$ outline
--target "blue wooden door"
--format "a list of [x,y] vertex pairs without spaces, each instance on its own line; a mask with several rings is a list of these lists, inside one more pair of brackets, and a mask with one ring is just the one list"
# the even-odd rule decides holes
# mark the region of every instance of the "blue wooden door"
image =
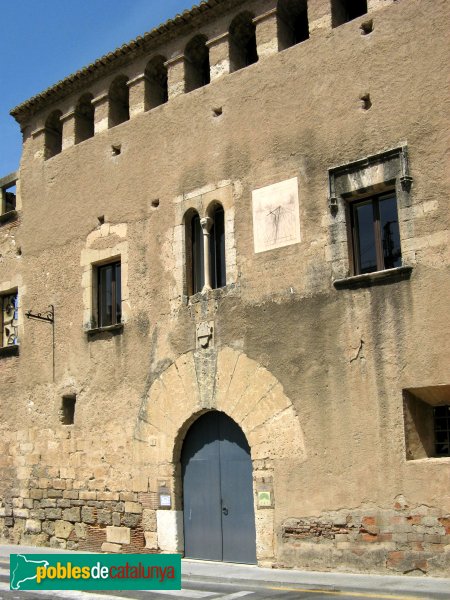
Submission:
[[243,432],[233,420],[223,413],[215,411],[201,416],[190,428],[184,442],[181,456],[184,502],[185,557],[240,563],[256,563],[256,542],[252,478],[252,466],[249,447]]

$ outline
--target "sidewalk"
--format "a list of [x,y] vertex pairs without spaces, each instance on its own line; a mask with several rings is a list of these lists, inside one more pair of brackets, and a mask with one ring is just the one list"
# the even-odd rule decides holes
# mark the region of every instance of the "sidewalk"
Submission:
[[338,591],[342,589],[354,592],[382,592],[387,594],[398,593],[405,595],[427,594],[432,598],[443,598],[450,599],[450,578],[442,578],[410,576],[392,576],[327,572],[305,571],[282,569],[270,569],[254,566],[182,559],[182,578],[189,581],[201,580],[205,581],[210,580],[236,583],[253,582],[283,587],[291,585],[299,586],[308,589],[321,589],[331,591]]
[[[186,559],[182,559],[182,579],[188,581],[221,582],[239,584],[243,586],[254,583],[284,587],[295,586],[305,589],[333,591],[345,590],[352,592],[375,592],[387,594],[399,594],[413,596],[418,594],[425,595],[433,599],[445,599],[450,600],[450,578],[441,578],[414,576],[393,576],[292,570],[288,569],[274,569],[262,568],[252,565],[246,565]],[[30,554],[43,553],[73,553],[69,551],[49,548],[7,545],[0,545],[0,556],[7,556],[18,553]]]

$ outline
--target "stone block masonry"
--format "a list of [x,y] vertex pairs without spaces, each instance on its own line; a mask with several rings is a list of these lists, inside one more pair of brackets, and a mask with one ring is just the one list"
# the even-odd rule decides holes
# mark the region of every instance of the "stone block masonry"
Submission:
[[[8,460],[15,461],[18,450],[18,442],[26,439],[35,452],[28,461],[29,471],[13,476],[9,467],[1,467],[0,474],[3,496],[0,506],[0,538],[3,542],[17,544],[21,543],[67,549],[101,552],[158,552],[156,526],[157,493],[149,490],[149,479],[136,471],[130,475],[126,488],[122,487],[115,490],[107,489],[103,480],[104,471],[114,475],[115,471],[103,461],[98,461],[92,454],[92,464],[83,482],[79,472],[75,479],[75,470],[67,467],[77,455],[84,454],[74,442],[71,452],[64,454],[69,434],[64,431],[59,432],[60,440],[51,430],[42,430],[39,437],[34,430],[18,431],[5,441],[3,447]],[[48,456],[50,452],[58,451],[59,457],[53,460]]]
[[[157,485],[157,479],[149,486],[152,480],[137,472],[130,475],[126,489],[119,487],[112,489],[99,479],[90,478],[82,483],[63,463],[70,463],[73,456],[80,452],[75,444],[67,460],[61,459],[61,466],[44,466],[47,459],[44,449],[50,440],[52,452],[66,442],[66,437],[56,441],[49,432],[41,432],[41,440],[30,442],[35,446],[40,443],[42,462],[29,465],[31,477],[12,478],[7,466],[1,469],[1,481],[9,485],[0,507],[0,537],[5,543],[25,543],[41,546],[84,551],[126,553],[151,553],[164,551],[164,526],[158,534],[158,518],[172,514],[157,515],[158,494],[150,488]],[[362,506],[358,509],[329,512],[316,516],[288,518],[274,526],[279,538],[279,556],[275,566],[292,566],[315,569],[351,569],[362,572],[422,573],[447,576],[450,557],[450,514],[437,508],[423,505],[413,506],[401,496],[393,500],[391,507]],[[25,436],[34,439],[34,432],[16,432],[4,448],[8,457],[14,457],[17,440]],[[263,472],[266,466],[265,461],[254,460],[255,474]],[[94,459],[89,471],[101,473]]]
[[[141,499],[139,493],[134,494],[135,501],[129,502],[96,499],[106,496],[104,492],[89,492],[89,499],[79,499],[87,492],[71,490],[70,498],[47,498],[48,490],[40,490],[44,498],[32,499],[32,509],[13,509],[13,505],[19,498],[13,497],[5,499],[0,509],[0,536],[3,541],[10,543],[28,543],[74,550],[118,552],[128,553],[157,551],[156,539],[156,510],[142,507],[148,506],[148,495]],[[37,495],[31,487],[30,495]],[[57,505],[48,508],[48,503]]]

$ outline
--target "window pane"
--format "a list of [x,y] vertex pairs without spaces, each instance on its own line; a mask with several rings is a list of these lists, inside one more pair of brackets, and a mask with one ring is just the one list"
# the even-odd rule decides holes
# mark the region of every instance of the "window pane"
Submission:
[[112,265],[107,265],[98,269],[99,275],[99,326],[104,327],[112,324]]
[[383,252],[384,264],[385,269],[401,266],[401,257],[400,238],[397,212],[396,197],[394,195],[388,197],[380,198],[379,203],[381,239]]
[[121,322],[121,263],[115,263],[98,268],[98,327],[104,327],[116,324]]
[[203,241],[203,236],[199,216],[197,213],[192,219],[191,225],[192,227],[192,278],[193,294],[200,292],[203,288],[204,284],[204,264]]
[[356,263],[359,264],[359,273],[363,274],[377,271],[376,248],[375,244],[373,210],[372,202],[367,202],[354,205],[353,209],[354,213],[354,223],[356,231],[357,245],[355,252]]
[[225,245],[224,222],[224,212],[222,207],[218,207],[214,212],[213,218],[214,222],[210,235],[211,274],[212,288],[218,288],[226,286],[225,260]]
[[115,280],[116,284],[115,286],[116,296],[115,300],[116,306],[116,316],[115,323],[121,323],[121,264],[117,263],[115,266]]

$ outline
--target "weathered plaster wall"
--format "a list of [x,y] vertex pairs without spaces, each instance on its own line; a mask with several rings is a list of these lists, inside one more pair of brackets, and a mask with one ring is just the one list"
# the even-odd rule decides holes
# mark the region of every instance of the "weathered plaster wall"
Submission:
[[[28,134],[45,120],[46,112],[38,113],[27,126],[20,172],[23,209],[19,227],[1,229],[0,285],[20,273],[19,292],[22,311],[55,305],[55,381],[53,377],[52,329],[49,324],[23,320],[20,356],[0,359],[1,493],[0,524],[4,539],[82,549],[124,551],[165,549],[156,529],[157,492],[161,480],[171,482],[175,512],[181,508],[175,448],[179,448],[190,418],[209,407],[233,409],[220,403],[212,391],[223,376],[218,357],[230,351],[252,363],[236,380],[236,405],[259,384],[258,373],[268,373],[288,400],[303,441],[283,456],[254,456],[254,486],[266,477],[274,489],[274,509],[256,512],[260,563],[290,566],[449,574],[450,459],[405,460],[402,389],[450,383],[448,177],[442,163],[447,150],[445,123],[449,106],[442,80],[442,65],[446,63],[448,2],[402,0],[373,13],[374,31],[361,36],[361,18],[333,30],[318,26],[310,40],[215,81],[75,146],[44,162],[41,137]],[[409,213],[401,232],[402,250],[413,270],[410,279],[361,289],[335,290],[332,260],[334,216],[328,210],[328,169],[404,144],[408,146],[413,183]],[[229,187],[230,232],[234,233],[235,265],[225,288],[187,302],[183,292],[179,232],[181,208],[191,199],[222,189],[224,181]],[[98,216],[115,227],[126,223],[128,297],[127,320],[122,333],[87,336],[83,253],[100,230]],[[295,177],[299,178],[301,243],[254,255],[251,190]],[[196,324],[214,321],[214,349],[204,370],[191,372],[184,396],[169,385],[161,399],[158,433],[141,435],[142,409],[159,379],[196,350]],[[62,426],[57,415],[63,394],[77,395],[75,426]],[[287,425],[272,423],[257,402],[254,417],[267,420],[267,442],[277,447]],[[162,49],[169,57],[181,51],[190,34]],[[326,20],[325,2],[310,2],[311,14]],[[92,85],[94,96],[106,90],[113,75]],[[79,96],[79,92],[54,106],[66,112]],[[138,74],[146,60],[125,67],[128,75]],[[370,92],[372,108],[362,110],[360,96]],[[209,36],[220,34],[221,22],[206,25]],[[195,404],[193,391],[200,382],[204,399]],[[113,247],[119,238],[106,241],[99,251]],[[111,145],[121,145],[121,155],[112,156]],[[163,436],[174,423],[170,444]],[[247,434],[243,414],[236,419]]]

